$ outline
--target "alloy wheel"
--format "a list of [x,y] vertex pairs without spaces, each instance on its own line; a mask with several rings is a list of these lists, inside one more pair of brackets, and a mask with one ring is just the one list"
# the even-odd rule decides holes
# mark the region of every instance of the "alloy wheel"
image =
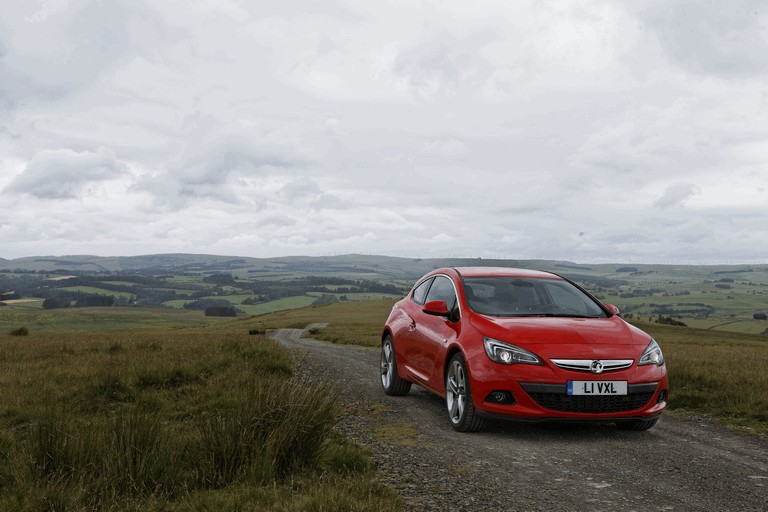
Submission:
[[381,374],[382,386],[386,389],[390,389],[392,378],[392,365],[394,364],[391,344],[385,342],[382,347],[381,358]]
[[466,395],[466,376],[463,367],[459,361],[453,361],[448,371],[446,391],[446,403],[452,423],[456,424],[460,422],[464,414]]

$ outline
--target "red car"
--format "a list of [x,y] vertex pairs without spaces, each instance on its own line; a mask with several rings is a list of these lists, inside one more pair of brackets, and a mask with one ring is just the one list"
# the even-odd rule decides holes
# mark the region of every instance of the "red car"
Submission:
[[610,422],[628,430],[646,430],[655,424],[667,404],[668,378],[661,348],[649,335],[621,319],[615,306],[603,304],[582,288],[564,277],[546,272],[506,268],[440,268],[421,278],[406,297],[394,305],[383,330],[381,357],[381,385],[387,395],[405,395],[414,383],[444,397],[452,427],[458,431],[480,431],[488,417],[533,421],[552,420]]

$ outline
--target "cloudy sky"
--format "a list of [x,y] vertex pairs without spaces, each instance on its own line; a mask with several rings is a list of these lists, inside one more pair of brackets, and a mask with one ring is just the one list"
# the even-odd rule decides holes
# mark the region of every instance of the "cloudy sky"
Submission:
[[261,257],[361,253],[414,257],[548,258],[584,262],[768,263],[768,10],[762,1],[571,1],[252,0],[2,0],[0,26],[0,257],[79,254],[120,255],[184,252]]

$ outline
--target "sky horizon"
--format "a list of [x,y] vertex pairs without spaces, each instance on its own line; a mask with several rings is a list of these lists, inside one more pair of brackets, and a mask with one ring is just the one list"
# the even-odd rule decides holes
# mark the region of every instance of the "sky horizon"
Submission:
[[759,0],[726,2],[676,1],[476,2],[293,0],[283,2],[94,0],[9,0],[0,15],[0,259],[81,254],[117,256],[181,253],[260,257],[368,254],[423,258],[548,259],[581,263],[766,264],[768,257],[768,11]]
[[[163,253],[131,254],[110,254],[106,255],[86,254],[45,254],[22,256],[15,258],[4,258],[0,255],[0,261],[10,262],[29,259],[52,258],[98,258],[157,257],[177,255],[230,258],[280,259],[284,258],[323,258],[346,257],[389,257],[416,260],[428,259],[445,260],[457,259],[476,260],[485,262],[492,261],[547,261],[565,264],[584,265],[631,265],[713,267],[755,267],[768,266],[768,260],[743,262],[732,260],[683,261],[675,259],[646,262],[610,260],[598,261],[583,261],[554,258],[505,258],[451,255],[422,257],[418,255],[399,255],[364,253],[333,253],[313,255],[301,254],[287,254],[276,256],[255,256],[248,254],[241,254],[189,253],[175,253],[167,252]],[[473,266],[468,264],[464,266]]]

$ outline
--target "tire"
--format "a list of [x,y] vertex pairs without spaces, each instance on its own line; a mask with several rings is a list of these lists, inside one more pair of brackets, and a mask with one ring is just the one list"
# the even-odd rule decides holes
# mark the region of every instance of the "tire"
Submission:
[[456,353],[450,360],[446,374],[446,404],[449,417],[453,429],[460,432],[477,432],[485,426],[485,421],[476,411],[471,395],[469,377],[465,360],[461,353]]
[[411,382],[401,378],[398,373],[394,347],[391,335],[386,335],[382,343],[380,371],[382,388],[385,394],[392,396],[402,396],[407,394],[411,387]]
[[632,431],[645,431],[653,427],[657,422],[659,418],[655,418],[650,420],[635,420],[623,422],[616,423],[616,427],[621,430]]

